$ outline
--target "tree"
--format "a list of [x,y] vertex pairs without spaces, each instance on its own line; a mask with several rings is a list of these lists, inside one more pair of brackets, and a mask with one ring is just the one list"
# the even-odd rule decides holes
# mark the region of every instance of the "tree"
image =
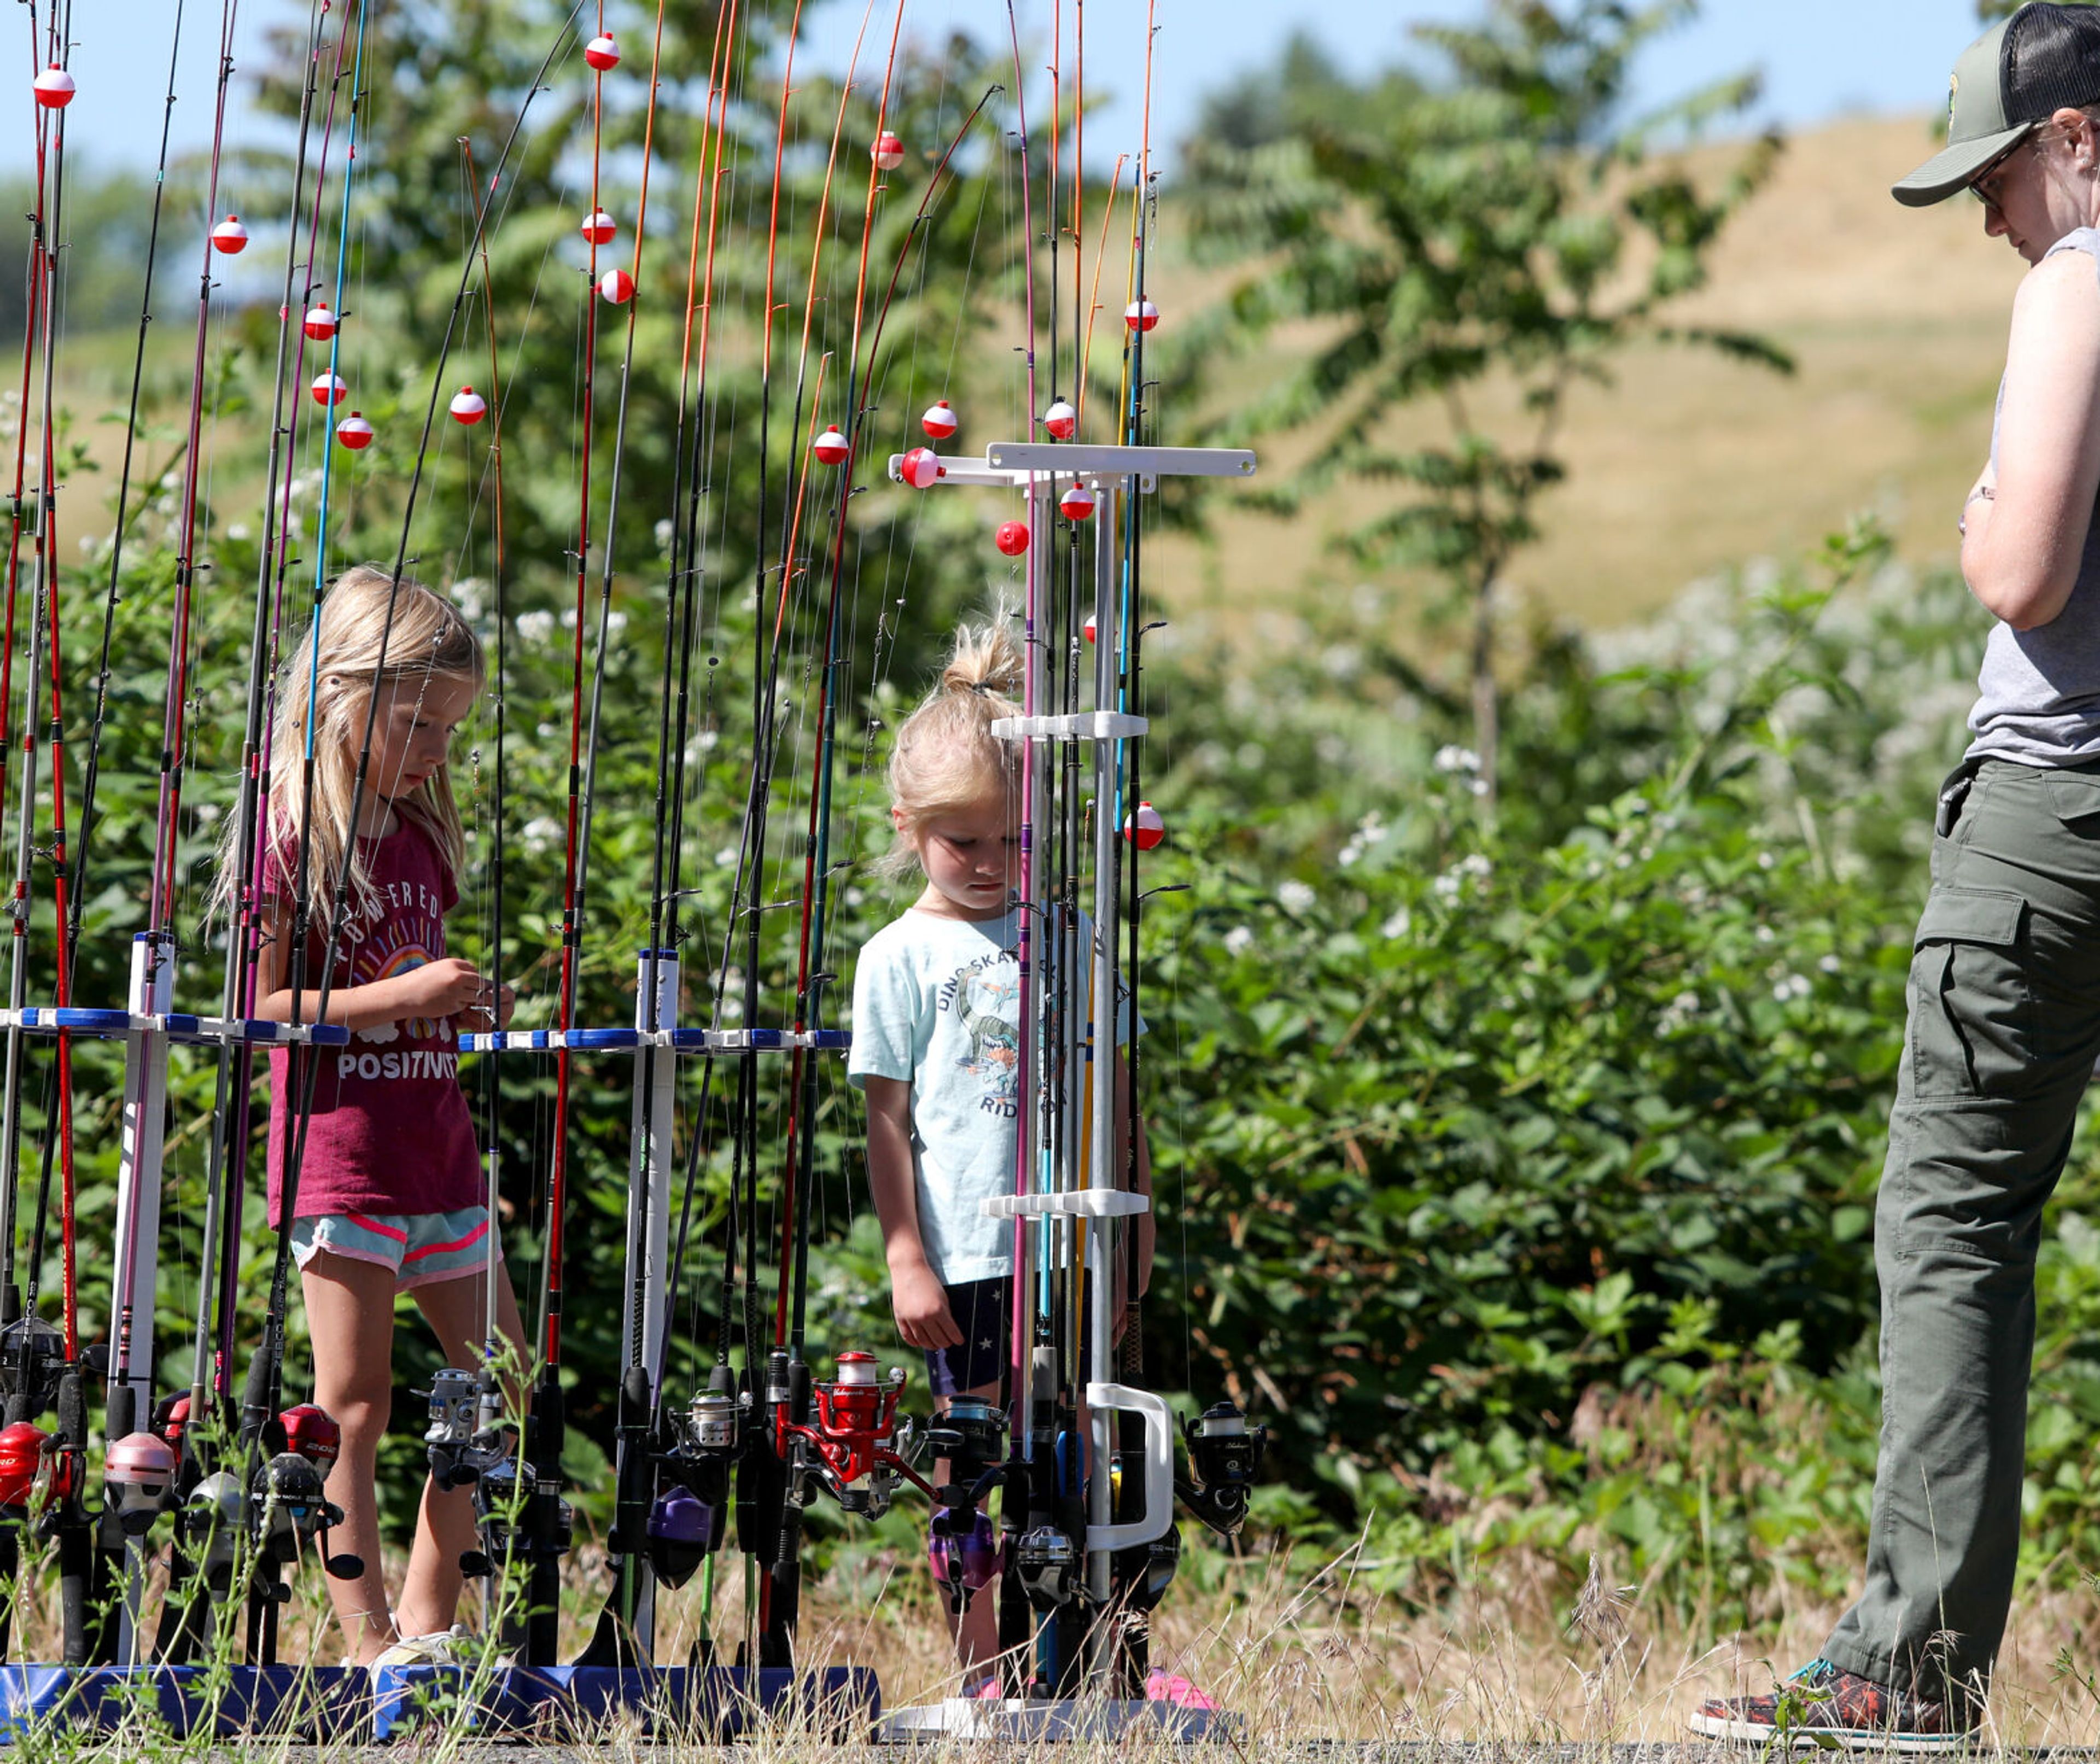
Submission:
[[[1249,350],[1287,323],[1312,321],[1318,342],[1300,366],[1230,413],[1238,425],[1311,430],[1317,445],[1295,481],[1263,500],[1273,513],[1297,513],[1308,492],[1350,478],[1391,491],[1391,505],[1345,536],[1345,550],[1366,566],[1424,569],[1445,584],[1443,610],[1467,618],[1471,718],[1492,801],[1499,744],[1497,589],[1511,555],[1537,536],[1539,497],[1565,474],[1558,445],[1568,394],[1579,381],[1609,384],[1611,358],[1643,339],[1704,346],[1785,371],[1791,363],[1765,338],[1669,323],[1668,308],[1705,283],[1708,256],[1723,226],[1768,176],[1781,145],[1770,133],[1743,146],[1717,179],[1701,179],[1660,142],[1693,139],[1705,125],[1740,116],[1757,93],[1750,77],[1721,82],[1639,120],[1624,121],[1630,65],[1643,43],[1692,14],[1692,0],[1665,0],[1638,9],[1610,0],[1555,7],[1538,0],[1494,0],[1477,26],[1421,26],[1415,34],[1446,64],[1441,79],[1421,84],[1382,77],[1379,105],[1295,103],[1282,86],[1264,102],[1240,93],[1239,112],[1298,119],[1290,134],[1252,148],[1202,138],[1188,149],[1198,236],[1215,254],[1259,261],[1214,317],[1205,344]],[[1413,448],[1393,444],[1388,426],[1414,406],[1441,414],[1442,439]],[[1300,55],[1277,76],[1332,86],[1333,69]],[[1498,421],[1484,395],[1506,384],[1517,390],[1514,415]]]

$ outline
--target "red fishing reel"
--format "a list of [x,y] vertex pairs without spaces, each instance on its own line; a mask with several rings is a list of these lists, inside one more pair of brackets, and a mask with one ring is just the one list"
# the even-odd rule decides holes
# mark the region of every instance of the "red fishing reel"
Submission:
[[[68,1498],[79,1488],[79,1454],[56,1450],[52,1435],[32,1422],[19,1422],[0,1429],[0,1519],[19,1516],[53,1498]],[[46,1485],[41,1492],[38,1486],[39,1476],[46,1476]]]
[[311,1404],[301,1404],[285,1409],[278,1418],[285,1435],[285,1449],[308,1460],[324,1481],[341,1453],[341,1427],[324,1409]]
[[849,1350],[838,1355],[836,1378],[813,1384],[816,1414],[813,1427],[783,1422],[783,1445],[791,1437],[803,1440],[815,1454],[818,1475],[845,1510],[874,1516],[887,1510],[895,1476],[900,1473],[923,1489],[928,1487],[898,1453],[900,1430],[908,1440],[908,1422],[901,1431],[896,1413],[907,1377],[901,1368],[892,1367],[886,1380],[879,1378],[875,1355]]

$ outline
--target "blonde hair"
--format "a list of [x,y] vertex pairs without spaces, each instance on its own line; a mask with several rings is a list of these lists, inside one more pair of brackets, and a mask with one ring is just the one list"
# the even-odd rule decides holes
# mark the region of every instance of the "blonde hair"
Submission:
[[929,818],[976,805],[992,796],[1017,796],[1021,775],[1021,743],[997,739],[990,730],[995,719],[1021,714],[1012,695],[1021,690],[1024,673],[1024,655],[1010,628],[1010,616],[997,610],[985,624],[960,627],[938,685],[898,731],[887,768],[892,800],[904,817],[897,841],[875,867],[890,877],[909,875],[919,867],[915,831]]
[[[435,677],[472,681],[477,693],[486,676],[481,643],[460,611],[421,584],[379,566],[362,563],[342,573],[315,613],[315,624],[280,665],[271,734],[271,789],[263,845],[289,867],[308,815],[304,753],[309,703],[314,709],[313,794],[308,856],[312,899],[322,904],[333,894],[347,858],[352,900],[368,906],[371,886],[368,866],[353,836],[356,775],[374,693],[416,682],[419,690]],[[464,866],[464,832],[446,766],[439,767],[411,794],[392,800],[395,810],[426,831],[455,876]],[[216,902],[227,901],[239,868],[232,816],[222,839]]]

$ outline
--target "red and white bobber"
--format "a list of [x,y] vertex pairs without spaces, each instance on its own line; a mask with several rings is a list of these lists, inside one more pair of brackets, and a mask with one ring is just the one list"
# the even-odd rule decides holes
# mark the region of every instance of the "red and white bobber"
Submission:
[[845,463],[850,453],[850,445],[846,436],[833,424],[828,426],[815,438],[812,444],[812,452],[818,461],[827,465],[836,465]]
[[1095,513],[1096,500],[1092,492],[1083,484],[1074,483],[1065,492],[1059,500],[1060,512],[1069,520],[1077,523],[1091,519]]
[[913,448],[903,455],[899,464],[899,474],[903,482],[917,489],[928,489],[946,474],[946,469],[931,448]]
[[997,530],[995,539],[996,547],[1001,553],[1010,558],[1020,556],[1026,551],[1030,542],[1030,531],[1026,523],[1019,521],[1008,521],[1001,524]]
[[616,305],[624,305],[633,299],[635,291],[635,283],[630,273],[624,269],[616,267],[607,271],[600,277],[598,285],[599,293],[606,301]]
[[470,385],[465,385],[452,398],[448,407],[451,416],[462,426],[473,426],[481,421],[488,412],[487,401]]
[[249,233],[237,215],[230,214],[213,228],[210,236],[210,244],[214,250],[227,255],[236,255],[244,251],[249,243]]
[[1045,412],[1041,418],[1042,426],[1054,439],[1062,441],[1071,439],[1076,431],[1078,414],[1074,406],[1068,401],[1061,398],[1056,400]]
[[942,441],[951,439],[960,427],[958,415],[944,397],[923,412],[921,421],[924,430],[933,440]]
[[337,440],[344,447],[352,451],[361,451],[371,444],[376,432],[373,425],[357,411],[354,410],[337,425],[335,434]]
[[602,34],[593,38],[585,44],[584,53],[585,60],[591,68],[600,72],[608,71],[619,64],[620,55],[617,44],[612,36]]
[[63,108],[70,104],[76,94],[77,87],[73,77],[64,68],[55,64],[38,75],[33,83],[35,100],[39,106],[49,108]]
[[578,228],[580,235],[591,245],[601,246],[610,243],[617,234],[617,222],[603,209],[597,209],[585,218]]
[[325,407],[332,407],[343,401],[347,393],[346,383],[340,377],[331,373],[324,373],[315,378],[311,383],[310,392],[314,401]]
[[1094,644],[1098,641],[1096,616],[1090,615],[1086,620],[1083,627],[1084,640],[1089,644]]
[[871,155],[876,165],[883,171],[893,170],[902,165],[905,157],[905,148],[901,139],[894,133],[885,130],[878,135],[871,148]]
[[1140,849],[1149,851],[1158,846],[1166,836],[1163,818],[1149,801],[1140,801],[1134,814],[1127,817],[1123,828],[1123,837]]
[[1156,328],[1159,320],[1158,308],[1148,298],[1132,302],[1126,310],[1125,322],[1129,329],[1143,333],[1149,333]]
[[335,335],[339,327],[339,320],[334,311],[324,302],[317,304],[308,309],[302,320],[304,333],[308,338],[317,341],[327,341]]

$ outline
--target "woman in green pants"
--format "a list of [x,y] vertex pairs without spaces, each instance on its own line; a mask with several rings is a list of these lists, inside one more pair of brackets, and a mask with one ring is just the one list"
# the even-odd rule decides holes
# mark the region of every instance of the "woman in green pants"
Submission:
[[1916,935],[1905,1048],[1876,1217],[1884,1416],[1863,1592],[1814,1660],[1773,1695],[1709,1701],[1691,1719],[1700,1734],[1756,1742],[1817,1736],[1859,1749],[1947,1751],[1974,1743],[2008,1612],[2018,1553],[2027,1398],[2034,1330],[2034,1269],[2043,1208],[2067,1158],[2077,1105],[2100,1055],[2100,9],[2034,3],[1973,43],[1956,66],[1948,148],[1894,188],[1899,201],[1921,206],[1968,191],[1983,203],[1985,232],[2005,240],[2030,266],[2017,293],[1989,459],[1962,513],[1962,566],[1968,585],[1994,616],[1970,723],[1975,739],[1939,796],[1929,899]]

